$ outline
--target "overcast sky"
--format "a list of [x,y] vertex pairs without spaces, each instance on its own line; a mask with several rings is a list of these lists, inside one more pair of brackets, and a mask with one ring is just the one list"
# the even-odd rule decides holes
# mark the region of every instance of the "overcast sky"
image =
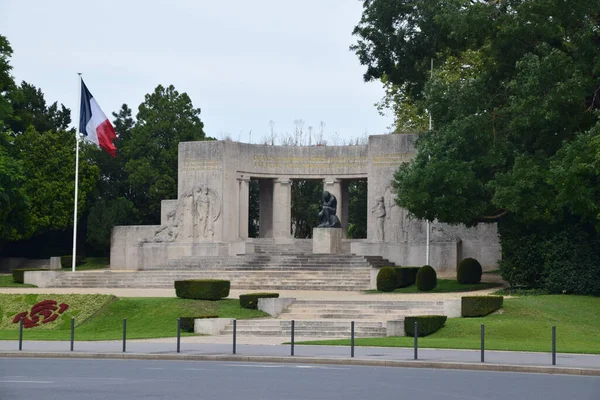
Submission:
[[362,77],[365,69],[348,47],[356,41],[351,32],[361,16],[363,2],[355,0],[219,0],[75,1],[71,0],[49,1],[0,0],[0,34],[6,36],[15,51],[11,60],[13,76],[18,83],[24,80],[42,89],[48,103],[58,101],[73,110],[78,101],[76,72],[82,72],[88,87],[109,118],[125,102],[136,112],[146,93],[152,92],[156,86],[173,84],[178,91],[188,93],[195,107],[202,109],[201,117],[207,134],[220,139],[228,136],[235,140],[257,143],[269,135],[271,119],[280,134],[293,131],[295,120],[303,119],[305,132],[310,125],[317,131],[322,120],[325,124],[325,139],[334,140],[336,132],[340,141],[372,134],[387,133],[391,118],[379,116],[374,104],[384,95],[380,82],[364,83]]

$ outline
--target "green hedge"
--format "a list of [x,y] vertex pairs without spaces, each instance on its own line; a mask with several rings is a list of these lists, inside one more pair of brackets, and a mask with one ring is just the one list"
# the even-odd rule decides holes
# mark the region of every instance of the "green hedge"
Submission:
[[395,267],[396,277],[396,288],[402,288],[410,286],[415,284],[417,274],[420,268],[418,267]]
[[[72,255],[67,255],[69,256],[61,256],[61,267],[64,268],[72,268]],[[85,263],[86,259],[84,256],[76,256],[76,267]]]
[[14,269],[12,270],[12,274],[13,282],[18,283],[24,283],[24,272],[29,271],[47,271],[50,269],[36,268],[17,268],[19,269]]
[[503,303],[503,296],[463,296],[461,300],[461,315],[464,317],[481,317],[489,314],[501,308]]
[[175,281],[176,296],[182,298],[205,300],[219,300],[228,296],[230,289],[230,281],[224,280],[202,279],[204,280],[189,280]]
[[186,317],[180,317],[180,329],[185,332],[189,332],[193,333],[194,331],[194,320],[197,319],[214,318],[218,318],[219,316],[215,314],[202,314],[202,315]]
[[397,286],[396,285],[396,272],[394,267],[385,266],[381,268],[378,273],[377,278],[377,290],[385,292],[391,292],[395,290]]
[[414,337],[414,323],[417,322],[418,324],[417,333],[419,337],[426,336],[436,332],[443,327],[446,321],[447,316],[439,315],[427,315],[425,316],[414,316],[406,317],[404,321],[404,328],[406,336],[410,336]]
[[480,283],[482,274],[482,266],[476,259],[472,258],[464,258],[459,264],[457,268],[457,282],[463,284],[473,284]]
[[430,291],[434,289],[437,285],[437,274],[435,270],[430,265],[425,265],[419,269],[416,278],[416,283],[418,290],[423,291]]
[[278,298],[280,293],[268,293],[260,293],[242,294],[239,296],[240,304],[241,308],[253,309],[257,309],[258,303],[258,298]]

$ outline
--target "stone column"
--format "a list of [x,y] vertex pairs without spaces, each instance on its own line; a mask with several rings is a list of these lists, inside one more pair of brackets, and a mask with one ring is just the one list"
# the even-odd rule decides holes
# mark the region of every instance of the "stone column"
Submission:
[[286,239],[291,238],[291,183],[289,177],[281,177],[275,180],[273,191],[273,238],[278,239]]
[[350,180],[341,180],[341,206],[337,207],[341,210],[337,212],[340,214],[340,219],[342,230],[342,238],[346,239],[347,238],[349,218],[349,205],[350,201],[349,196],[349,186]]
[[274,179],[263,179],[265,178],[259,180],[259,207],[260,223],[259,238],[273,238],[273,203]]
[[248,239],[249,209],[249,188],[250,178],[238,178],[238,185],[239,201],[238,214],[239,234],[239,238],[244,239]]

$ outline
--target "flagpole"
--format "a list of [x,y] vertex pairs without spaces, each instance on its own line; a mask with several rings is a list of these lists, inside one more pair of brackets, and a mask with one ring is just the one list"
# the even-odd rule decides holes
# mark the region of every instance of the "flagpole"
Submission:
[[[429,265],[430,255],[430,223],[429,219],[427,219],[426,228],[427,232],[426,233],[426,242],[427,240],[426,247],[426,265]],[[429,111],[429,131],[433,130],[432,129],[432,118],[431,111]],[[431,65],[430,80],[433,76],[433,57],[431,60]]]
[[81,102],[81,73],[78,73],[79,80],[78,81],[78,100],[79,100],[76,106],[76,111],[75,113],[77,117],[75,120],[76,128],[75,130],[76,146],[75,179],[74,207],[73,228],[73,241],[72,264],[72,272],[75,272],[76,268],[76,253],[77,231],[77,221],[78,199],[78,175],[79,153],[79,122]]

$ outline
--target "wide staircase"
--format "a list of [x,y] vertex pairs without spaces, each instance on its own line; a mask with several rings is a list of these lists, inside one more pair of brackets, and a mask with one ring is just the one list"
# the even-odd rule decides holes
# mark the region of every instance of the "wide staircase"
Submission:
[[[295,337],[306,339],[347,338],[351,336],[351,322],[354,321],[355,337],[383,337],[387,335],[387,321],[394,320],[399,321],[402,327],[405,316],[420,315],[442,315],[444,311],[444,301],[343,301],[321,300],[297,300],[276,318],[265,318],[236,321],[236,335],[245,336],[251,336],[290,337],[291,333],[292,319],[294,323],[294,333]],[[231,324],[221,333],[225,335],[232,335],[233,328]]]
[[254,239],[255,253],[241,256],[219,256],[185,257],[169,261],[167,265],[154,267],[132,272],[107,270],[101,271],[66,272],[50,283],[48,287],[105,287],[128,288],[173,288],[174,281],[186,279],[223,279],[231,281],[231,288],[243,290],[315,290],[338,291],[359,291],[369,288],[372,267],[395,264],[377,256],[359,256],[350,254],[350,241],[343,241],[341,255],[312,254],[312,240],[295,240],[289,244],[280,244],[264,239]]

